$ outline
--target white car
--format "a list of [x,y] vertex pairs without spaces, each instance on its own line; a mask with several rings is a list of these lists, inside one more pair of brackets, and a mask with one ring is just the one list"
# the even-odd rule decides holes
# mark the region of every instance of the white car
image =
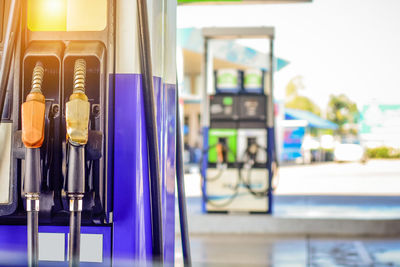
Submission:
[[336,145],[336,146],[334,150],[334,157],[335,161],[340,162],[366,162],[366,150],[361,144],[355,143],[343,143]]

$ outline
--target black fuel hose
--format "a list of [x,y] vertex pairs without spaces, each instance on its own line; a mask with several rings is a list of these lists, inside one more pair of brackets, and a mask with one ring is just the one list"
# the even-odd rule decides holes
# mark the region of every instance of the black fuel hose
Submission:
[[[211,177],[205,176],[207,177],[203,177],[204,180],[208,182],[212,182],[218,180],[221,176],[223,174],[224,168],[222,168],[223,167],[227,165],[228,164],[218,163],[217,164],[217,165],[218,173],[215,175]],[[203,150],[199,161],[200,165],[200,170],[201,168],[204,156],[208,154],[209,150],[214,148],[217,147],[218,144],[210,146],[209,147]],[[228,151],[228,154],[231,153],[230,149],[225,145],[224,144],[220,144]],[[220,166],[221,168],[218,168]],[[233,155],[233,152],[232,153]]]
[[15,49],[15,43],[17,36],[18,29],[20,24],[21,4],[21,0],[12,0],[10,4],[9,14],[7,24],[6,32],[4,38],[3,54],[2,55],[0,65],[0,122],[3,115],[6,93],[8,85],[10,75],[10,71],[12,60],[12,56]]
[[179,213],[180,223],[180,227],[182,247],[183,252],[184,266],[191,266],[192,263],[191,258],[191,251],[190,246],[188,226],[187,215],[186,200],[185,191],[184,176],[183,159],[182,152],[183,154],[182,145],[182,135],[180,115],[179,104],[179,98],[178,87],[177,85],[176,102],[176,123],[177,127],[176,146],[176,169],[177,173],[176,177],[177,183]]
[[[202,171],[200,171],[201,177],[201,183],[202,195],[203,201],[212,206],[218,208],[225,207],[232,203],[239,193],[239,189],[241,182],[241,176],[239,175],[238,174],[237,179],[236,183],[232,189],[233,193],[227,198],[227,200],[221,203],[214,201],[216,200],[211,200],[207,195],[207,193],[205,187],[205,183],[208,182],[212,182],[218,180],[222,175],[224,170],[220,169],[218,173],[209,180],[206,176],[204,176]],[[200,163],[204,162],[203,161],[203,157],[208,154],[209,150],[217,146],[213,145],[203,150],[202,156],[200,160]],[[236,159],[236,155],[231,151],[227,145],[223,144],[221,144],[226,150],[228,153],[228,155],[231,154],[235,156]],[[237,165],[237,162],[235,161],[233,166]]]
[[150,40],[147,1],[137,0],[138,23],[140,60],[141,69],[143,80],[143,94],[145,114],[145,122],[149,155],[150,175],[149,175],[151,215],[152,239],[152,244],[153,258],[155,262],[163,263],[164,259],[163,231],[162,214],[161,191],[160,187],[161,181],[159,159],[158,128],[156,117],[156,105],[154,93],[152,68],[152,64]]
[[[251,176],[251,172],[254,168],[255,167],[257,154],[259,151],[264,151],[266,155],[267,153],[267,148],[261,146],[257,144],[254,144],[258,147],[257,148],[256,152],[252,153],[250,151],[250,147],[247,148],[244,153],[243,158],[243,164],[239,164],[238,166],[238,170],[240,178],[244,185],[247,189],[253,196],[261,198],[267,196],[269,192],[269,188],[270,186],[269,184],[265,190],[257,191],[254,190],[251,185],[252,185]],[[246,179],[245,180],[242,174],[242,170],[244,169],[244,166],[248,166]]]

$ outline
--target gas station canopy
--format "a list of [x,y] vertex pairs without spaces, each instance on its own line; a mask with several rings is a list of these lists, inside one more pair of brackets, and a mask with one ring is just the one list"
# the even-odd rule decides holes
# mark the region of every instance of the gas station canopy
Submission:
[[295,109],[285,108],[285,119],[290,120],[299,120],[306,121],[308,127],[322,129],[330,129],[334,130],[338,129],[338,125],[330,121],[324,119],[308,111]]
[[[222,41],[216,41],[212,43],[212,49],[215,56],[214,61],[214,65],[216,69],[223,68],[233,68],[237,69],[258,68],[268,70],[269,62],[269,55],[267,54],[245,46],[233,40],[226,40]],[[178,42],[182,49],[185,69],[185,73],[191,74],[200,73],[202,64],[201,63],[204,50],[204,39],[202,30],[194,28],[184,28],[178,30]],[[288,65],[289,61],[279,58],[275,58],[275,70],[277,71]],[[216,34],[221,31],[220,29],[211,27],[212,33]],[[226,34],[230,31],[224,28],[223,27],[222,32]]]

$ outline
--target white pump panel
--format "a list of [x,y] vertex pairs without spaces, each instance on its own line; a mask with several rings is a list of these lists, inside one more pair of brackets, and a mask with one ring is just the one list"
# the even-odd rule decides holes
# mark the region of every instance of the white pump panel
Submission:
[[237,153],[237,158],[238,162],[243,162],[243,157],[244,159],[245,152],[248,146],[248,139],[250,138],[254,138],[256,139],[256,143],[260,146],[259,150],[257,154],[256,161],[258,163],[266,163],[267,159],[266,146],[267,148],[267,133],[266,129],[238,129]]

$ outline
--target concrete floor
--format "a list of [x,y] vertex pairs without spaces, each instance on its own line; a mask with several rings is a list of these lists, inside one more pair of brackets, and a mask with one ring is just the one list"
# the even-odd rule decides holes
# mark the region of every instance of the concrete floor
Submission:
[[326,163],[306,165],[302,165],[284,166],[280,168],[279,175],[280,178],[277,184],[275,194],[280,195],[359,195],[365,196],[367,195],[380,196],[400,196],[400,160],[369,160],[366,164],[356,163]]
[[[201,210],[200,184],[198,174],[187,175],[185,180],[188,194],[188,215],[192,254],[194,266],[282,266],[286,267],[303,266],[327,267],[332,266],[400,266],[400,161],[382,160],[371,160],[367,164],[351,163],[338,164],[334,163],[281,167],[280,178],[275,194],[274,211],[273,216],[240,214],[203,214]],[[179,232],[177,233],[176,266],[183,266]]]
[[[323,267],[338,266],[400,266],[400,238],[371,239],[363,238],[334,238],[312,237],[280,237],[265,235],[227,235],[216,234],[212,235],[191,235],[191,245],[193,266],[261,266],[288,267],[319,266]],[[177,236],[176,257],[176,266],[182,266],[182,256],[179,236]]]
[[[337,195],[360,196],[400,196],[400,160],[369,160],[366,164],[356,163],[320,163],[308,165],[303,165],[281,166],[279,169],[279,174],[274,184],[276,195]],[[200,184],[200,175],[195,172],[191,174],[185,174],[185,179],[187,196],[194,197],[201,195]],[[197,164],[194,169],[198,168]]]

